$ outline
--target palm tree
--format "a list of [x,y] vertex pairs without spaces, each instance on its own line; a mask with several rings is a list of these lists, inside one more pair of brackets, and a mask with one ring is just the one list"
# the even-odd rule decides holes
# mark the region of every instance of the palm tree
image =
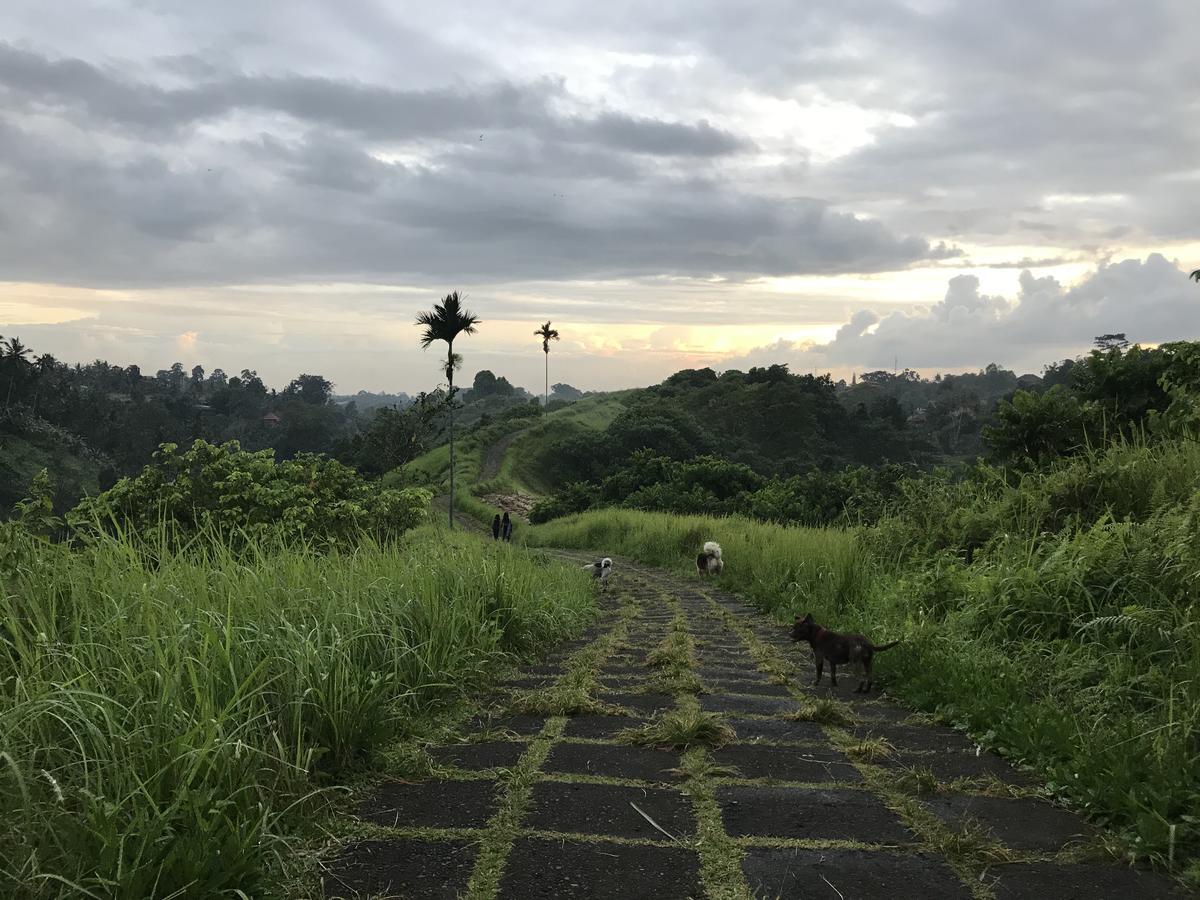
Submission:
[[453,529],[455,458],[454,454],[453,385],[453,376],[456,364],[461,362],[461,357],[453,352],[453,342],[461,334],[473,335],[480,320],[461,305],[460,295],[456,291],[449,294],[430,312],[423,312],[418,315],[415,324],[424,327],[420,342],[423,349],[427,349],[435,341],[445,341],[447,345],[447,356],[444,371],[447,379],[450,421],[450,481],[449,524]]
[[0,350],[8,349],[4,360],[9,379],[8,389],[5,403],[6,407],[10,406],[14,388],[18,380],[23,380],[31,366],[29,358],[33,352],[16,337],[11,337],[5,345],[0,345]]
[[14,365],[19,367],[23,364],[27,365],[32,351],[19,340],[16,336],[7,341],[8,358],[14,361]]
[[551,322],[548,321],[533,333],[542,338],[543,349],[545,356],[546,379],[545,380],[545,398],[544,405],[548,405],[548,364],[549,344],[550,340],[559,341],[559,332],[555,329],[551,329]]
[[1189,277],[1194,280],[1200,283],[1200,268],[1191,272]]

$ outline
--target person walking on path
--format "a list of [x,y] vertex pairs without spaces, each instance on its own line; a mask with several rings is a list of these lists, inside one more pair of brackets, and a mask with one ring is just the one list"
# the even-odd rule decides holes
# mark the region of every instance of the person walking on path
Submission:
[[502,528],[503,540],[510,543],[513,529],[513,524],[509,514],[506,510],[503,515]]
[[501,529],[501,518],[499,514],[496,514],[493,519],[491,526],[492,536],[493,534],[493,540],[499,540]]

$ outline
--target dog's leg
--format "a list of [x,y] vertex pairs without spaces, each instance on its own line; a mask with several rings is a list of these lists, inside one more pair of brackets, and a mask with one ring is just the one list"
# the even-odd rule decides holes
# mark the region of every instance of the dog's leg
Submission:
[[822,656],[816,654],[815,658],[816,670],[816,677],[814,685],[819,685],[823,674],[823,670],[824,660]]
[[831,686],[836,688],[837,684],[836,675],[836,664],[831,658],[830,662],[830,666]]

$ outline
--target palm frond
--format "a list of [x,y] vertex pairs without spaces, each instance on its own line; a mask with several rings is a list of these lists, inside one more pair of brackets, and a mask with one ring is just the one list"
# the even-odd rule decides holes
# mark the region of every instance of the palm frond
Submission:
[[1200,283],[1200,268],[1191,272],[1189,276],[1192,279]]
[[461,334],[474,334],[481,320],[462,305],[462,298],[457,291],[447,295],[440,303],[436,303],[432,311],[419,313],[414,324],[425,327],[419,342],[423,348],[427,348],[434,342],[440,340],[451,344]]
[[542,337],[543,349],[548,355],[549,347],[549,341],[554,340],[556,341],[560,339],[559,332],[551,327],[551,322],[548,321],[533,333],[537,336]]

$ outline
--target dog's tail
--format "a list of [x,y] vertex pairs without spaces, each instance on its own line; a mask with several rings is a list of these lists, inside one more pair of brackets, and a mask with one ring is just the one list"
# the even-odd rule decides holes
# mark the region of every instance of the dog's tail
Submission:
[[891,642],[873,647],[874,652],[881,652],[892,648],[898,645],[902,641],[896,640]]
[[709,541],[704,544],[703,549],[705,554],[709,554],[719,559],[721,556],[721,547],[716,541]]

